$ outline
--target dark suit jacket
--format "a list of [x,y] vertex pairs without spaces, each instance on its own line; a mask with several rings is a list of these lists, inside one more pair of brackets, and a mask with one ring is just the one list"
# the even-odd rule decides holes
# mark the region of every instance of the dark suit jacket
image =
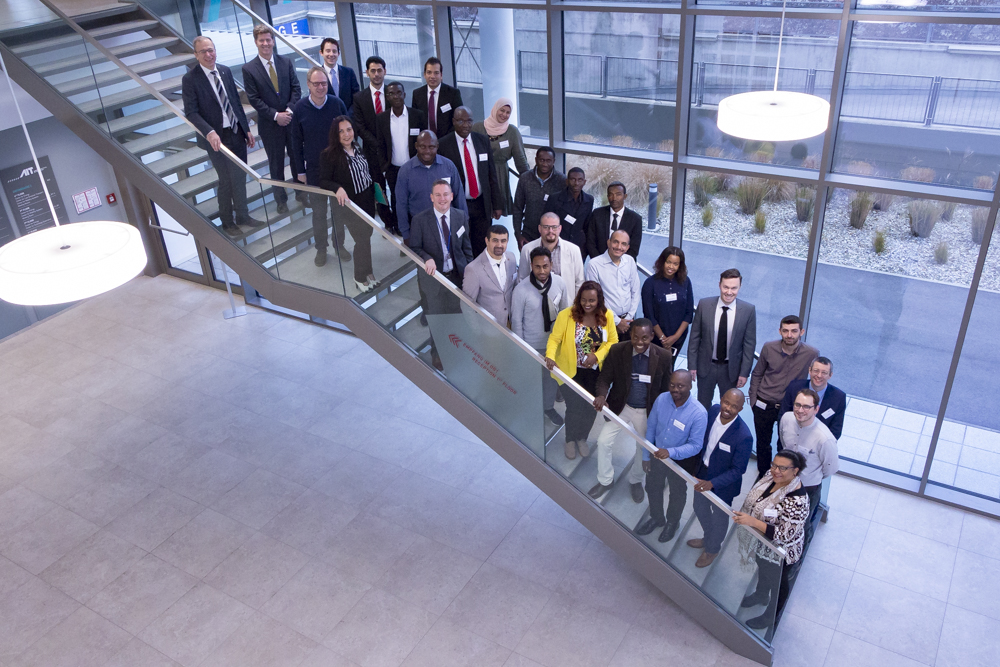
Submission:
[[[741,492],[742,478],[746,470],[753,446],[753,437],[749,428],[739,415],[726,428],[709,460],[708,466],[699,458],[699,465],[695,474],[697,478],[711,482],[713,486],[712,492],[729,504]],[[708,443],[712,427],[722,408],[717,403],[709,409],[704,445],[699,457],[703,456]],[[723,444],[730,450],[724,449]]]
[[[391,109],[386,109],[383,113],[376,116],[376,137],[378,148],[379,167],[383,173],[390,168],[392,156],[392,143],[390,117]],[[426,129],[426,115],[420,111],[408,106],[407,111],[409,128],[421,131]],[[415,156],[415,145],[417,136],[411,132],[408,139],[409,159]]]
[[[433,258],[438,270],[442,270],[444,259],[437,220],[435,216],[435,209],[431,207],[413,216],[410,222],[410,232],[409,247],[425,260]],[[453,262],[459,275],[464,275],[465,267],[473,260],[470,238],[470,231],[466,214],[460,210],[452,207],[448,216],[449,229],[451,233]]]
[[[489,139],[486,135],[472,132],[470,136],[474,151],[470,158],[477,161],[478,177],[478,186],[487,215],[491,217],[494,210],[503,210],[503,203],[500,199],[500,188]],[[460,175],[465,192],[469,192],[464,166],[464,156],[460,153],[455,131],[440,137],[438,154],[448,158],[455,164]],[[485,155],[485,160],[480,158]]]
[[[847,401],[846,393],[833,385],[828,384],[827,389],[824,394],[817,417],[827,427],[838,441],[841,437]],[[779,413],[779,419],[787,412],[791,411],[796,394],[801,390],[810,387],[810,379],[798,379],[790,382],[784,395]],[[829,410],[834,410],[827,418],[824,414]]]
[[355,95],[359,92],[360,88],[356,74],[352,68],[343,66],[338,63],[337,68],[339,76],[339,91],[337,96],[342,100],[349,113],[352,108]]
[[[611,346],[603,364],[596,385],[594,396],[607,396],[607,405],[615,414],[620,414],[625,407],[632,380],[632,365],[633,347],[630,339]],[[646,403],[646,411],[648,415],[657,397],[668,390],[669,379],[672,372],[673,362],[670,351],[651,344],[649,351],[649,373],[651,382],[648,388]]]
[[[611,217],[611,209],[609,205],[594,210],[590,217],[590,222],[586,234],[586,248],[588,256],[592,258],[600,256],[607,251],[607,244],[610,233]],[[627,254],[637,259],[642,238],[642,220],[639,214],[625,206],[619,220],[619,229],[628,233],[630,238],[630,245]]]
[[[375,109],[370,88],[366,86],[354,95],[353,104],[350,110],[350,115],[354,122],[355,134],[362,139],[364,154],[370,165],[380,165]],[[384,186],[384,181],[380,170],[376,180]],[[384,93],[381,97],[386,110],[389,106],[384,101]]]
[[242,66],[244,86],[249,102],[257,112],[257,119],[261,137],[267,138],[271,135],[281,133],[284,129],[274,121],[275,114],[291,109],[301,97],[301,89],[291,59],[275,54],[272,59],[279,83],[279,90],[275,92],[269,74],[258,56]]
[[[452,121],[453,111],[464,104],[459,90],[442,82],[439,88],[436,98],[437,114],[437,137],[442,137],[453,130]],[[428,101],[428,87],[425,85],[412,90],[412,106],[428,115],[428,128],[429,126]],[[441,107],[450,106],[447,111],[442,111]]]
[[[733,333],[728,366],[729,380],[734,383],[741,377],[750,378],[750,373],[753,365],[756,340],[756,317],[754,305],[737,298],[736,303],[736,320],[733,324]],[[697,371],[713,363],[715,326],[715,310],[720,296],[702,298],[698,304],[690,330],[690,339],[688,345],[688,369]]]
[[[182,95],[186,119],[191,121],[201,133],[197,138],[197,144],[206,150],[210,150],[210,146],[204,137],[213,131],[221,135],[223,128],[223,111],[215,92],[214,85],[208,78],[200,65],[196,64],[182,79]],[[239,125],[245,135],[249,136],[250,129],[233,76],[229,68],[217,63],[216,68],[221,78]]]

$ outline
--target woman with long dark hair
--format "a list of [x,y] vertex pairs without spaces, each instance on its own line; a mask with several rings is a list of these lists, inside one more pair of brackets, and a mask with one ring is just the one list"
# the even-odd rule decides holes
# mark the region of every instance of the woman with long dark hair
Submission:
[[[352,121],[346,116],[339,116],[334,121],[329,132],[329,143],[320,156],[320,187],[334,192],[338,202],[342,207],[350,200],[372,218],[376,216],[375,180],[371,167],[356,141]],[[366,292],[379,284],[374,275],[371,252],[372,227],[353,213],[347,213],[345,223],[355,242],[353,257],[355,285],[360,292]]]
[[644,315],[653,323],[654,342],[662,347],[672,349],[672,356],[676,357],[683,346],[694,314],[694,301],[692,285],[687,273],[684,251],[678,247],[668,246],[661,252],[654,265],[655,273],[646,280],[642,287],[641,296]]
[[[612,311],[606,307],[602,288],[598,282],[586,280],[580,287],[572,306],[561,311],[557,317],[548,339],[545,362],[550,371],[557,366],[561,371],[572,378],[590,394],[594,393],[601,365],[612,345],[619,341]],[[565,429],[565,454],[568,459],[574,459],[578,450],[583,458],[590,454],[587,438],[597,414],[591,401],[571,390],[563,391],[566,406]]]

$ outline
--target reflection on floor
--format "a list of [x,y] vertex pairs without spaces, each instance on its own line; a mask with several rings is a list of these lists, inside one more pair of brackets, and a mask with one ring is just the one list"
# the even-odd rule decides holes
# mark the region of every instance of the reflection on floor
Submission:
[[[541,666],[750,665],[734,656],[363,343],[335,332],[249,307],[249,316],[225,321],[226,293],[164,276],[141,278],[0,343],[0,623],[0,665],[296,665],[300,667],[398,665]],[[776,639],[775,665],[992,665],[1000,648],[1000,523],[848,479],[836,478],[831,493],[831,520],[819,530]]]

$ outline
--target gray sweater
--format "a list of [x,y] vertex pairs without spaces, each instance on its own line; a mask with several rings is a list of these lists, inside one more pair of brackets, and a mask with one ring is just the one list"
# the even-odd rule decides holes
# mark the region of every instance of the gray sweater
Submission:
[[796,451],[805,456],[806,466],[805,471],[800,471],[799,478],[804,487],[819,485],[823,479],[833,475],[839,468],[837,441],[827,427],[816,418],[810,426],[803,428],[799,426],[793,412],[787,412],[780,420],[779,427],[783,448]]
[[[516,284],[513,292],[510,315],[512,331],[535,349],[541,351],[545,349],[550,332],[544,331],[541,293],[531,282],[530,277]],[[549,292],[551,322],[554,323],[559,312],[572,304],[572,299],[561,276],[553,273],[551,286]]]

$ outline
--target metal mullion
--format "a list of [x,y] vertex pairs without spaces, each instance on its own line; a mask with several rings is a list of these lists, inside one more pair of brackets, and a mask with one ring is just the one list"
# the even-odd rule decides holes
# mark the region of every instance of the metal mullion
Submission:
[[360,59],[360,48],[358,40],[353,3],[347,2],[334,2],[338,29],[340,36],[340,48],[342,64],[356,68],[356,72],[361,73],[363,82],[364,71],[363,64]]
[[550,147],[565,140],[564,115],[565,102],[564,63],[563,14],[556,4],[550,3],[547,13],[546,25],[547,29],[549,90],[549,134],[548,138]]
[[[442,80],[447,84],[457,88],[457,73],[452,36],[452,25],[449,6],[442,4],[435,3],[432,9],[434,28],[436,53],[442,62]],[[419,63],[422,68],[423,63]]]
[[953,356],[945,383],[934,429],[932,433],[918,492],[922,497],[925,492],[938,441],[945,417],[973,310],[989,249],[992,244],[997,215],[1000,208],[1000,187],[995,189],[987,223],[969,290],[966,305],[956,340]]
[[888,22],[895,23],[930,23],[953,24],[995,24],[1000,23],[1000,13],[980,13],[976,14],[961,12],[917,12],[855,9],[851,12],[850,19],[854,21]]
[[[678,71],[675,98],[675,114],[674,143],[672,155],[672,170],[671,199],[668,234],[668,245],[680,247],[683,241],[683,222],[687,171],[680,161],[680,156],[687,156],[687,141],[689,133],[691,79],[693,68],[696,22],[694,15],[684,11],[680,16],[678,55]],[[691,0],[682,0],[682,8],[688,11]]]
[[828,173],[823,182],[827,186],[853,190],[864,190],[872,192],[879,192],[921,199],[932,199],[976,206],[990,206],[992,199],[988,191],[975,190],[922,182],[894,181],[889,179],[868,177],[839,173]]

